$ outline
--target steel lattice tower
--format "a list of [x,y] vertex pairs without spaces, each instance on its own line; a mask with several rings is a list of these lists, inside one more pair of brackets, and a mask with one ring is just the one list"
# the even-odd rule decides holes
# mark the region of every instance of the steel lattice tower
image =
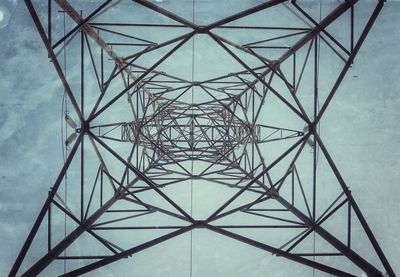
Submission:
[[[75,276],[90,272],[197,229],[219,234],[276,255],[278,259],[300,264],[337,276],[353,276],[363,272],[369,276],[396,276],[392,269],[320,136],[320,122],[345,77],[384,4],[384,0],[376,0],[367,18],[356,13],[365,3],[353,0],[330,2],[329,11],[323,15],[306,1],[269,0],[223,17],[210,4],[207,9],[195,14],[194,1],[182,1],[181,10],[169,10],[160,3],[142,0],[124,1],[98,1],[82,8],[82,1],[50,0],[34,4],[29,0],[24,1],[65,90],[71,112],[65,116],[70,135],[66,141],[68,153],[63,166],[10,272],[10,276],[35,276],[51,267],[51,275]],[[43,255],[30,264],[24,264],[35,239],[47,238]],[[356,242],[361,232],[376,258],[373,262],[362,256]],[[65,55],[67,49],[69,62],[80,69],[67,73]],[[185,8],[194,8],[191,18],[182,15]],[[200,16],[209,14],[217,19],[207,22]]]

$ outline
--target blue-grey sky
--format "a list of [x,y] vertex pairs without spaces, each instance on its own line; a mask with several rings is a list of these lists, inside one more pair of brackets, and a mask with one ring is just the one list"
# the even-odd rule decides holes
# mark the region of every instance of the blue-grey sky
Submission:
[[[42,204],[63,163],[62,146],[63,140],[60,128],[63,89],[25,6],[22,0],[1,0],[0,5],[0,83],[0,244],[0,276],[6,276],[33,223]],[[400,99],[399,95],[400,57],[397,52],[400,41],[400,2],[388,1],[356,59],[355,63],[326,113],[321,125],[321,136],[341,172],[396,273],[400,273],[400,239],[398,233],[400,226],[400,189],[399,185],[400,177]],[[297,276],[298,271],[307,276],[312,272],[294,263],[285,263],[269,254],[220,236],[209,235],[205,230],[195,231],[193,276],[266,276],[266,270],[273,272],[267,276]],[[114,272],[120,266],[123,273],[138,276],[188,276],[188,234],[139,254],[131,260],[124,260],[108,267],[101,272],[101,276],[121,276]],[[199,1],[198,20],[208,22],[218,19],[217,9],[223,10],[224,5],[217,1]],[[181,16],[191,16],[191,0],[180,6],[178,0],[163,3],[167,9],[176,6]],[[376,263],[376,257],[370,254],[368,246],[359,245],[359,250]],[[39,250],[26,258],[29,263],[33,263],[39,254]],[[176,73],[184,73],[187,61],[181,60],[182,72],[175,68]],[[197,199],[199,204],[206,196],[199,189]],[[215,66],[213,70],[217,71],[227,65],[222,63]],[[366,6],[371,7],[375,1],[365,1]],[[43,276],[53,276],[52,272],[46,272]],[[95,1],[86,1],[91,8]],[[236,9],[224,10],[227,15]],[[311,5],[316,5],[320,1],[310,1]],[[253,6],[261,1],[249,1]],[[199,68],[203,57],[199,53]],[[199,215],[204,210],[198,208]],[[325,276],[320,272],[315,276]],[[291,265],[283,270],[285,264]],[[71,65],[70,72],[75,68]]]

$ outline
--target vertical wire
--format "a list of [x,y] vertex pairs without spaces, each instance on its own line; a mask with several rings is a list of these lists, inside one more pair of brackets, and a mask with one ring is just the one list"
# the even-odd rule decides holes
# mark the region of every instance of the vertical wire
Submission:
[[[317,69],[316,74],[317,84],[318,82],[319,77],[320,59],[320,49],[321,45],[320,40],[319,34],[316,38],[315,44],[316,42],[318,51],[317,56]],[[318,161],[318,152],[319,147],[317,146],[315,155],[316,159],[315,163],[315,170],[314,174],[316,174]],[[319,23],[321,22],[322,16],[322,1],[320,0],[319,3]],[[313,253],[315,254],[316,252],[316,247],[315,243],[316,239],[315,232],[313,232]],[[317,93],[317,100],[316,98],[317,104],[317,113],[318,115],[319,105],[319,98]],[[315,276],[315,270],[313,267],[313,276]],[[315,255],[313,256],[313,260],[315,263]],[[318,125],[318,134],[319,132],[319,123]]]
[[[317,70],[317,75],[319,81],[319,77],[320,59],[321,39],[322,38],[318,37],[318,53]],[[319,94],[317,94],[317,113],[319,113],[320,107]],[[321,22],[322,18],[322,0],[320,0],[320,13],[319,22]],[[319,147],[317,147],[317,164],[318,166],[319,151]],[[318,131],[318,135],[320,135],[320,125],[318,122],[317,127]]]
[[[64,70],[64,74],[66,78],[67,76],[67,60],[66,43],[64,40],[63,45],[64,43],[63,48]],[[68,115],[68,103],[66,95],[66,91],[64,88],[63,100],[63,104],[64,112],[63,116],[65,120],[65,117]],[[66,206],[67,204],[67,199],[68,181],[67,172],[65,173],[64,182],[65,186],[64,187],[64,200]],[[67,232],[67,217],[65,213],[64,214],[64,238],[66,238]],[[66,16],[64,11],[63,16],[63,31],[64,37],[66,34]],[[65,164],[68,148],[66,147],[68,147],[66,143],[64,143],[63,160]],[[63,123],[64,123],[65,129],[64,131],[65,141],[67,140],[67,124],[66,124],[64,119]],[[68,260],[64,259],[63,267],[64,273],[66,273],[67,267],[67,261]],[[67,253],[66,248],[64,251],[64,257],[66,257]]]
[[[192,218],[193,214],[193,171],[194,167],[193,154],[193,148],[194,140],[190,143],[192,143],[192,149],[191,170],[191,174],[190,197],[190,215]],[[191,230],[190,233],[190,272],[189,276],[192,277],[193,275],[193,230]],[[191,74],[192,80],[192,85],[194,81],[194,60],[195,40],[195,36],[193,36],[192,45],[192,70]],[[191,120],[193,121],[193,115],[194,93],[194,86],[192,86],[191,95],[191,106],[192,104],[191,110],[192,116]],[[195,5],[194,0],[192,2],[192,22],[194,25],[195,19]],[[192,135],[194,138],[194,125],[192,131]],[[195,122],[190,122],[191,125]]]

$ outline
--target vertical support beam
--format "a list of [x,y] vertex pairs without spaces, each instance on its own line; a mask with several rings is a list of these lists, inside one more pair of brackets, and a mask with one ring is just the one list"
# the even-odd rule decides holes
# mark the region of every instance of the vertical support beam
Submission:
[[[48,223],[47,221],[48,227],[47,225],[48,239],[48,252],[50,252],[52,246],[51,243],[52,240],[51,235],[51,215],[52,217],[51,208],[51,204],[48,209],[48,214],[47,212],[48,219]],[[49,197],[51,192],[51,191],[49,191],[48,194]]]
[[295,175],[294,177],[295,173],[295,164],[292,169],[291,176],[291,190],[292,188],[291,195],[291,205],[293,205],[294,207],[295,201]]
[[[84,200],[85,202],[84,193],[84,179],[85,174],[84,167],[84,140],[83,138],[81,145],[81,154],[80,152],[81,158],[80,165],[81,169],[80,192],[81,198],[80,203],[81,201],[81,216],[80,218],[82,222],[84,218]],[[84,55],[85,51],[84,47],[85,43],[84,36],[84,32],[82,28],[81,30],[81,108],[83,119],[84,117],[84,87],[85,89],[84,82],[85,81],[84,74]],[[81,12],[81,17],[82,15],[82,10]]]
[[351,245],[351,205],[349,201],[348,202],[347,204],[348,208],[348,220],[347,224],[348,229],[347,236],[347,245],[350,249]]
[[292,85],[294,89],[293,93],[295,94],[297,93],[296,88],[296,53],[297,52],[293,53],[293,74],[292,72],[293,76]]
[[[317,115],[318,111],[318,96],[319,62],[319,40],[317,36],[314,41],[314,110],[313,112],[314,116],[313,115],[314,121]],[[313,187],[313,202],[312,215],[314,222],[316,219],[316,207],[317,183],[316,179],[317,171],[317,145],[315,141],[315,137],[312,139],[314,140],[313,151],[313,181],[312,179]],[[317,126],[315,124],[314,126],[314,132],[316,132],[316,130]]]
[[104,179],[103,175],[104,177],[103,168],[101,164],[100,166],[100,207],[104,206],[103,205],[103,195],[104,187],[103,183]]
[[354,49],[354,15],[355,17],[354,12],[355,14],[354,8],[355,10],[354,6],[351,7],[350,28],[350,45],[351,43],[350,47],[351,51],[350,52],[352,53]]
[[101,61],[101,86],[103,92],[104,86],[104,51],[102,47],[100,51]]
[[[255,97],[256,93],[253,89],[250,95],[251,99],[252,121],[252,122],[253,129],[256,123],[256,114],[255,109],[256,111],[255,104]],[[251,144],[251,170],[249,171],[253,172],[253,171],[255,167],[255,156],[256,138],[254,138]],[[255,176],[252,174],[251,177]],[[265,78],[262,79],[265,80]],[[261,132],[258,133],[261,134]],[[246,94],[247,96],[247,93]],[[261,106],[261,103],[260,104]]]
[[50,46],[52,43],[52,0],[48,0],[48,39]]

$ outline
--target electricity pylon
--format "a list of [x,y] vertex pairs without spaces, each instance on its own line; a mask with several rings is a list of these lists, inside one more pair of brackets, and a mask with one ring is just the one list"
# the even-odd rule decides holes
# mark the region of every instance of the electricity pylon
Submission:
[[[69,132],[65,142],[67,158],[10,272],[10,276],[35,276],[47,270],[66,276],[76,276],[96,270],[196,229],[208,230],[276,255],[278,259],[301,264],[337,276],[353,276],[363,272],[369,276],[395,275],[346,183],[330,155],[320,135],[321,120],[345,77],[384,4],[383,0],[376,1],[367,18],[363,1],[331,1],[323,14],[319,2],[270,0],[255,6],[237,5],[228,17],[221,8],[229,9],[228,0],[219,7],[188,1],[165,4],[142,0],[124,1],[106,1],[94,4],[83,1],[52,0],[34,5],[31,0],[24,0],[64,88],[68,106],[73,110],[65,116]],[[47,246],[44,253],[32,264],[21,266],[41,231],[47,233]],[[360,240],[365,235],[363,244],[374,253],[375,261],[368,261],[354,241]]]

